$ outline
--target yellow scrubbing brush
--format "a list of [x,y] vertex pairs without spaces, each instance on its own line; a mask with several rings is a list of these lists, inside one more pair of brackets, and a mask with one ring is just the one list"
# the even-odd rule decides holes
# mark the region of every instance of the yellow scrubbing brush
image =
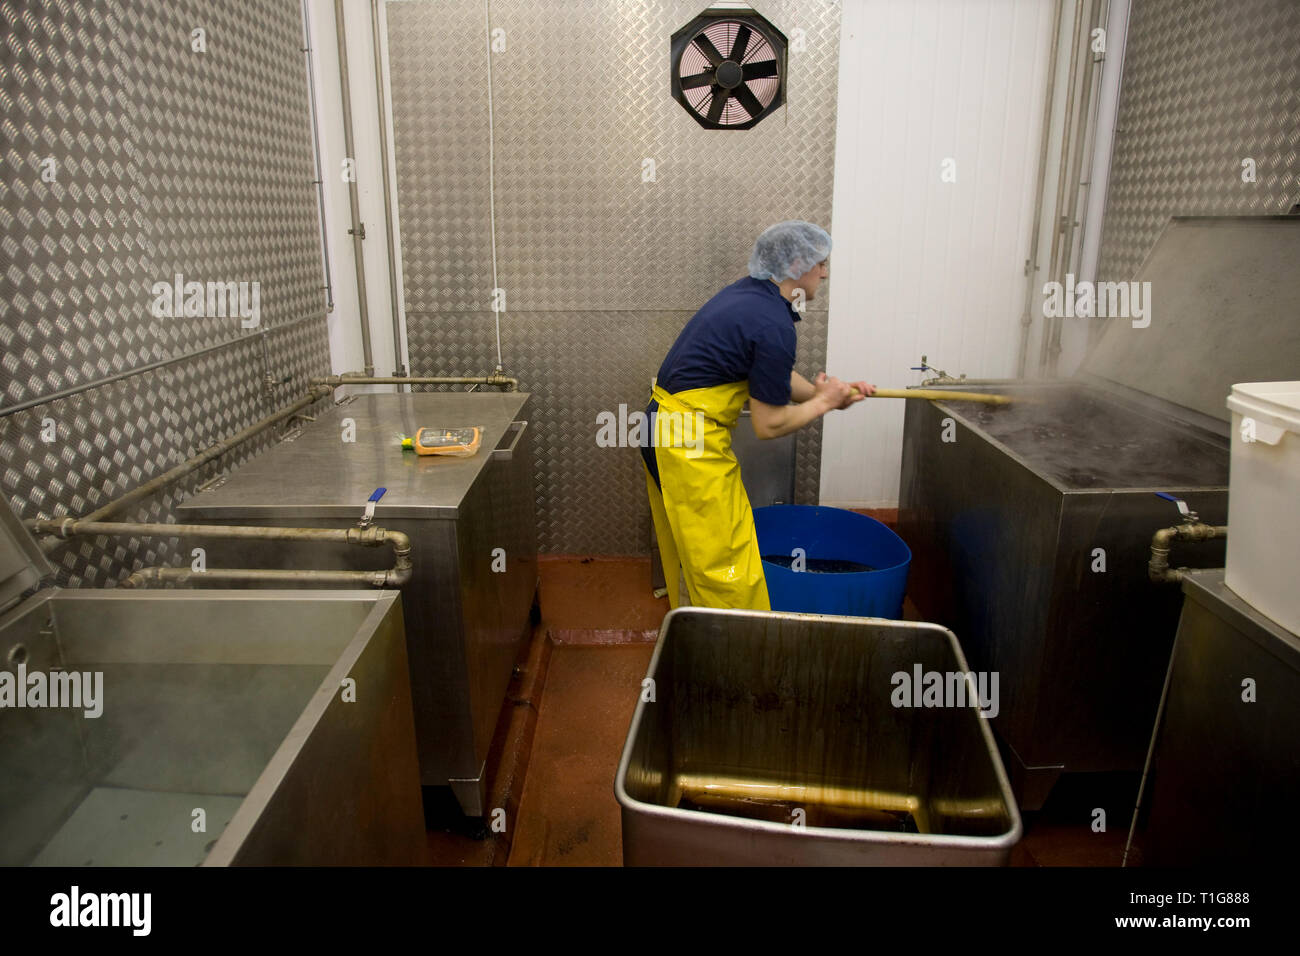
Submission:
[[452,428],[424,427],[418,429],[414,437],[399,436],[402,449],[413,450],[420,455],[437,455],[459,457],[469,457],[476,453],[481,443],[482,429],[479,425]]

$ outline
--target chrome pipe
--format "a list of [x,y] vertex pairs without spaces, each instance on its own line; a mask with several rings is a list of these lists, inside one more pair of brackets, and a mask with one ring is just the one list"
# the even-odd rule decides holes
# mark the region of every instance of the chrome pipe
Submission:
[[1193,542],[1227,538],[1228,530],[1227,526],[1212,526],[1198,522],[1186,522],[1181,525],[1160,529],[1152,537],[1148,567],[1148,575],[1150,580],[1156,583],[1176,583],[1181,581],[1191,569],[1184,567],[1173,569],[1169,567],[1168,558],[1173,541]]
[[1148,745],[1146,757],[1123,854],[1120,866],[1125,869],[1132,848],[1152,766],[1158,731],[1163,719],[1173,672],[1174,660],[1174,652],[1171,651],[1160,698]]
[[379,571],[300,570],[242,569],[215,569],[199,572],[186,568],[162,567],[148,567],[135,572],[121,582],[120,587],[133,589],[170,583],[182,586],[205,582],[218,583],[270,583],[284,586],[307,585],[327,585],[350,588],[362,586],[384,589],[401,587],[412,577],[410,568]]
[[[1048,275],[1055,280],[1060,257],[1064,195],[1066,191],[1068,160],[1071,149],[1076,107],[1077,68],[1083,12],[1084,0],[1075,0],[1075,16],[1071,39],[1071,56],[1067,75],[1068,79],[1063,127],[1063,137],[1058,165],[1054,198],[1053,236],[1051,256]],[[1041,336],[1038,369],[1040,375],[1046,371],[1052,320],[1045,318]]]
[[[374,375],[373,355],[368,320],[368,310],[363,248],[364,230],[360,214],[359,193],[355,172],[348,184],[353,244],[358,294],[358,302],[364,366],[367,375]],[[337,38],[345,153],[347,158],[356,161],[347,57],[345,21],[343,0],[335,0],[335,29]]]
[[1034,205],[1033,227],[1029,249],[1029,257],[1026,261],[1026,298],[1021,320],[1021,329],[1016,378],[1025,378],[1029,337],[1033,321],[1032,307],[1039,294],[1036,281],[1044,194],[1047,175],[1047,157],[1050,143],[1051,121],[1054,102],[1056,65],[1061,38],[1062,3],[1053,4],[1055,8],[1052,32],[1052,41],[1047,72],[1047,84],[1037,167],[1038,173]]
[[157,523],[107,522],[70,518],[28,520],[25,525],[38,533],[55,535],[65,539],[76,535],[193,537],[266,541],[296,541],[351,544],[366,547],[377,547],[391,542],[398,552],[409,552],[411,545],[408,534],[379,527],[319,528]]
[[312,384],[333,387],[356,384],[397,384],[420,385],[466,384],[503,386],[508,391],[518,391],[518,379],[498,374],[479,377],[454,376],[450,377],[411,376],[406,377],[361,375],[354,373],[343,374],[311,379]]
[[[1088,29],[1082,40],[1089,50],[1083,66],[1080,100],[1073,137],[1073,154],[1071,158],[1069,183],[1064,197],[1068,203],[1062,220],[1063,250],[1058,272],[1053,278],[1064,285],[1066,273],[1071,270],[1076,244],[1076,230],[1085,143],[1091,140],[1092,104],[1096,58],[1091,55],[1090,47],[1092,30],[1096,28],[1100,5],[1099,0],[1084,0],[1088,5]],[[1057,316],[1050,321],[1047,372],[1054,377],[1058,373],[1062,331],[1064,323],[1063,317]]]
[[258,569],[217,569],[198,571],[186,568],[145,568],[131,574],[120,586],[139,587],[151,583],[190,583],[201,580],[220,581],[279,581],[283,583],[319,583],[354,586],[360,584],[376,587],[400,587],[409,581],[413,572],[411,539],[405,533],[377,527],[337,529],[149,523],[104,522],[64,518],[24,522],[36,533],[51,534],[63,540],[75,535],[104,536],[198,538],[329,543],[340,543],[363,547],[394,546],[395,562],[392,568],[381,571],[290,570]]
[[387,114],[385,100],[382,61],[382,47],[379,24],[379,0],[371,0],[371,27],[373,36],[379,137],[378,142],[382,175],[384,211],[386,230],[390,300],[394,354],[394,377],[406,377],[409,371],[402,361],[401,320],[399,305],[395,251],[396,246],[392,212],[392,192],[389,168],[389,150],[387,132]]
[[195,358],[236,345],[248,343],[254,336],[261,336],[295,327],[303,323],[324,317],[324,313],[315,313],[275,327],[267,328],[251,334],[232,339],[179,355],[163,359],[97,379],[0,408],[0,418],[22,411],[66,398],[132,377]]
[[[56,530],[47,530],[47,526],[98,522],[149,496],[156,491],[181,478],[277,423],[293,416],[306,407],[330,394],[329,390],[321,386],[313,386],[306,396],[224,440],[175,467],[128,492],[80,519],[67,515],[48,519],[32,519],[23,523],[38,533],[61,534]],[[41,544],[42,550],[47,551],[58,544],[46,541]]]
[[327,223],[317,103],[311,40],[309,0],[302,0],[301,4],[304,30],[304,40],[303,51],[306,56],[307,82],[309,97],[309,109],[312,127],[312,140],[315,177],[314,184],[317,190],[319,231],[326,292],[326,313],[332,313],[334,309],[331,266],[326,233]]
[[[1101,116],[1105,116],[1109,143],[1108,151],[1102,158],[1101,174],[1102,188],[1099,200],[1093,198],[1099,171],[1096,167],[1098,156],[1094,150],[1089,187],[1090,203],[1100,202],[1094,211],[1098,216],[1094,234],[1089,235],[1090,223],[1086,214],[1081,239],[1081,259],[1092,251],[1092,270],[1080,278],[1100,280],[1101,250],[1100,245],[1101,231],[1105,224],[1105,211],[1110,191],[1111,175],[1117,139],[1121,131],[1119,127],[1119,109],[1123,83],[1123,69],[1130,13],[1130,0],[1106,0],[1107,51],[1103,58],[1098,94],[1098,116],[1094,123],[1094,130],[1101,127]],[[1089,327],[1085,353],[1099,341],[1103,323],[1091,323]],[[1102,96],[1108,84],[1108,76],[1115,76],[1112,96]]]
[[[1087,254],[1089,231],[1088,208],[1090,204],[1096,177],[1097,143],[1103,101],[1102,88],[1105,82],[1107,62],[1111,62],[1109,51],[1111,40],[1109,33],[1110,19],[1110,0],[1099,0],[1100,14],[1094,26],[1099,26],[1106,30],[1106,51],[1099,55],[1093,54],[1094,67],[1097,77],[1095,88],[1095,102],[1089,122],[1091,133],[1090,155],[1087,161],[1088,180],[1080,180],[1080,186],[1087,188],[1088,201],[1081,203],[1082,212],[1078,233],[1079,263],[1080,269]],[[1096,275],[1084,275],[1081,270],[1078,279],[1095,279]]]

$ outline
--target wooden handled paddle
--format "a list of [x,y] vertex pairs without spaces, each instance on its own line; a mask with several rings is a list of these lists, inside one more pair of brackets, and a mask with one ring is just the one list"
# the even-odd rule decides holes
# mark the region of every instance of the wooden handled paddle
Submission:
[[[1013,397],[999,394],[953,391],[941,389],[889,389],[877,388],[871,397],[980,402],[993,405],[1005,405],[1017,400]],[[859,394],[858,389],[854,386],[851,393]]]

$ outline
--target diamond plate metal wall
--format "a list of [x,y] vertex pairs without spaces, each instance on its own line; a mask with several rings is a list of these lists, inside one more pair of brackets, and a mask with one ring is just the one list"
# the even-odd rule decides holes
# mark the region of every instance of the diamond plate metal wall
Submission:
[[[1129,21],[1121,95],[1101,245],[1099,276],[1110,280],[1132,277],[1171,215],[1283,214],[1300,199],[1300,4],[1290,0],[1133,0]],[[1257,163],[1257,182],[1242,182],[1242,160],[1249,157]]]
[[[243,336],[234,346],[0,418],[0,488],[23,518],[85,513],[302,394],[308,377],[329,372],[327,335],[321,311],[323,301],[300,10],[293,0],[258,0],[235,7],[212,0],[97,2],[93,0],[0,0],[0,23],[6,55],[0,66],[0,101],[7,141],[2,161],[4,275],[0,280],[0,405],[14,404]],[[238,318],[154,318],[152,285],[180,273],[188,281],[257,281],[271,372],[291,379],[271,396],[263,389],[262,337],[241,331]],[[64,585],[112,583],[140,565],[173,562],[174,541],[80,538],[52,554]],[[245,460],[275,438],[268,434],[122,517],[173,521],[172,505],[191,485]],[[203,28],[208,52],[191,49],[191,30]],[[56,426],[55,442],[41,440],[46,419]]]
[[488,66],[485,54],[484,4],[471,0],[432,3],[390,3],[386,5],[401,241],[403,249],[403,282],[413,374],[426,374],[416,362],[415,338],[421,334],[409,318],[411,312],[484,310],[490,308],[493,284],[489,184]]
[[[491,123],[488,105],[488,26],[480,0],[388,3],[387,9],[403,266],[412,370],[416,374],[479,374],[495,365],[495,317],[489,310],[494,285],[489,185],[495,201],[496,285],[505,290],[507,311],[501,318],[502,357],[507,370],[536,395],[540,549],[553,552],[640,553],[647,549],[649,520],[642,474],[634,450],[596,447],[596,412],[644,405],[650,380],[680,327],[719,288],[743,274],[753,240],[764,227],[781,219],[804,218],[830,226],[840,10],[836,2],[759,3],[758,10],[791,38],[787,105],[749,132],[704,131],[672,98],[668,87],[670,35],[708,5],[700,0],[653,0],[647,3],[491,1],[490,25],[499,46],[491,60]],[[825,364],[825,296],[800,326],[800,369],[811,375]],[[797,456],[799,501],[816,501],[820,481],[819,427],[801,433]],[[654,161],[654,181],[645,181],[646,159]]]

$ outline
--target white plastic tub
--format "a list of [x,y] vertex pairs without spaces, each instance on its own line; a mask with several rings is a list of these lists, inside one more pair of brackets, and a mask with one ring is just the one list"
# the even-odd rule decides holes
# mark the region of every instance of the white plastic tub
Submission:
[[1300,381],[1235,384],[1226,404],[1233,414],[1229,493],[1229,533],[1227,543],[1225,583],[1245,601],[1293,633],[1300,633],[1300,538]]

